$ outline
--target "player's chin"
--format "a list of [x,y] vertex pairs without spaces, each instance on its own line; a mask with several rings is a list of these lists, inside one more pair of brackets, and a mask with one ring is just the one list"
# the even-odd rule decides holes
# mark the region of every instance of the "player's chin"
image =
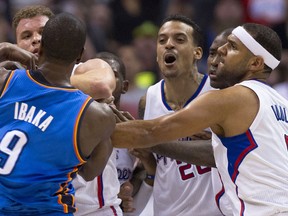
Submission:
[[217,89],[221,87],[221,83],[218,81],[216,80],[218,79],[211,79],[210,77],[210,86]]

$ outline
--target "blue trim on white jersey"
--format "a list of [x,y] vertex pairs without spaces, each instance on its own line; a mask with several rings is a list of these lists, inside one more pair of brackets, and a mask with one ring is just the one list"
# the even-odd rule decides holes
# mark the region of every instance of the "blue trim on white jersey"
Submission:
[[[209,75],[205,74],[204,75],[203,79],[202,79],[200,84],[196,91],[187,101],[184,105],[183,107],[187,106],[190,102],[198,96],[203,88],[207,80],[208,76]],[[165,106],[169,111],[173,111],[174,110],[170,107],[165,98],[165,94],[164,87],[165,80],[162,80],[161,83],[161,95],[162,101]]]
[[241,163],[248,154],[259,146],[256,143],[250,130],[248,130],[248,131],[242,134],[231,137],[219,137],[224,146],[227,148],[228,166],[228,171],[231,178],[234,184],[239,173],[238,169]]

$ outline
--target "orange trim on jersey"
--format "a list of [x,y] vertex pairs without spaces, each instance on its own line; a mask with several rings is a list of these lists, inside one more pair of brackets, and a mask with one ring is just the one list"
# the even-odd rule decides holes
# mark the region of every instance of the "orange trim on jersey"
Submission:
[[79,152],[77,139],[79,126],[79,123],[82,116],[83,112],[87,106],[88,102],[89,103],[91,99],[91,97],[88,97],[85,102],[82,106],[80,112],[78,114],[74,128],[73,136],[74,150],[79,161],[82,163],[86,162],[86,160],[82,158],[82,157]]
[[68,208],[67,204],[63,203],[62,202],[62,196],[60,193],[58,196],[58,203],[63,206],[63,212],[66,213],[70,213],[68,212]]
[[43,84],[34,79],[33,78],[30,74],[28,69],[27,71],[26,69],[26,73],[29,78],[29,79],[35,83],[36,83],[41,86],[47,88],[60,90],[71,91],[77,91],[80,90],[73,87],[70,88],[62,87],[51,86]]
[[1,93],[0,97],[2,97],[2,96],[6,90],[15,72],[15,70],[11,72],[9,76],[9,77],[6,78],[7,80],[5,84]]
[[[77,169],[79,168],[75,167],[72,172],[68,173],[67,176],[67,180],[65,181],[65,185],[61,184],[58,191],[55,193],[60,193],[56,196],[58,196],[58,202],[57,200],[58,204],[59,204],[63,206],[63,209],[64,213],[69,213],[69,208],[68,204],[62,202],[62,196],[63,192],[66,196],[67,193],[69,193],[69,188],[65,186],[68,184],[68,183],[72,181],[71,173],[75,173],[79,170]],[[75,196],[71,194],[69,194],[70,196],[72,199],[71,207],[73,207],[75,203]],[[66,187],[65,189],[64,191],[64,187]]]

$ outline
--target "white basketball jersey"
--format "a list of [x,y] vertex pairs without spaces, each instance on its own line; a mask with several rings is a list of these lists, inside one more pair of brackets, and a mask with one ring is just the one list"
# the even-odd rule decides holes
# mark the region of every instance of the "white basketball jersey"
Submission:
[[273,89],[267,85],[258,81],[245,81],[239,84],[251,89],[257,94],[260,103],[259,110],[254,120],[249,129],[245,133],[231,137],[218,137],[213,133],[213,146],[216,163],[227,193],[233,204],[233,215],[249,216],[288,215],[288,119],[288,102]]
[[[153,191],[154,203],[154,215],[157,216],[204,216],[218,216],[222,215],[218,208],[215,200],[216,196],[214,191],[216,187],[219,193],[222,187],[219,176],[216,169],[214,170],[216,175],[212,175],[211,168],[189,164],[166,157],[155,154],[157,165],[156,174]],[[147,91],[144,119],[151,119],[174,112],[165,100],[164,89],[164,80],[161,81],[150,87]],[[186,105],[199,95],[209,90],[212,90],[208,77],[205,75],[198,89],[187,102]],[[184,138],[181,140],[186,140],[189,138]]]
[[119,206],[121,201],[118,197],[120,186],[117,173],[116,166],[116,152],[114,148],[106,165],[102,174],[91,181],[87,182],[79,175],[73,180],[73,185],[75,189],[75,200],[76,206],[79,210],[73,215],[80,216],[84,215],[87,216],[98,216],[110,216],[114,215],[121,216],[123,215],[121,208]]

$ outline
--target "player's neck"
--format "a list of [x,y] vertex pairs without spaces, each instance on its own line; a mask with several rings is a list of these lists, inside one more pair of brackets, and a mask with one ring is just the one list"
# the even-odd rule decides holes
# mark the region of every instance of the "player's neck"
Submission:
[[203,74],[198,73],[192,78],[188,79],[175,79],[171,80],[169,79],[165,79],[165,83],[164,87],[165,97],[166,101],[173,110],[177,110],[183,108],[187,102],[197,90],[204,76]]
[[66,66],[64,67],[63,65],[59,64],[60,65],[47,62],[43,63],[43,65],[42,63],[38,69],[46,80],[50,83],[55,86],[71,86],[70,82],[70,78],[72,70],[73,67]]

